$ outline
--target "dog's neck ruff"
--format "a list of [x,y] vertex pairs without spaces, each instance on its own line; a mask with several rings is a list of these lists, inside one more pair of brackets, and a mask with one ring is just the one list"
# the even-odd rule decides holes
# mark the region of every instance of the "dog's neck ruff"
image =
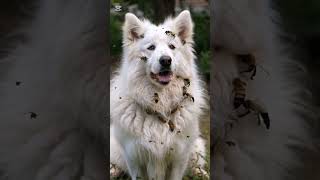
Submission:
[[[190,81],[189,79],[184,79],[184,85],[182,88],[183,92],[181,101],[174,106],[171,110],[164,115],[156,110],[155,110],[152,108],[144,108],[144,107],[140,105],[141,108],[149,115],[157,116],[155,117],[161,122],[165,124],[168,124],[171,132],[173,132],[175,129],[175,125],[171,118],[177,111],[184,107],[185,104],[191,101],[194,102],[194,97],[189,93],[188,92],[188,87],[189,87],[191,82]],[[155,95],[158,95],[158,93],[155,93]]]

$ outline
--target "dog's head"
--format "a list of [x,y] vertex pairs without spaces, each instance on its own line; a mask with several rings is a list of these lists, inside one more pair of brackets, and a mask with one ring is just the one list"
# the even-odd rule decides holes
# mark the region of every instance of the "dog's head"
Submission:
[[162,87],[166,86],[177,77],[181,77],[188,78],[192,76],[192,69],[194,58],[192,45],[193,43],[193,25],[190,13],[189,11],[183,11],[175,18],[169,18],[164,23],[157,26],[146,20],[140,20],[133,14],[127,13],[125,17],[125,23],[123,27],[123,34],[124,62],[128,64],[132,73],[128,76],[134,77],[136,72],[143,72],[149,81],[157,86]]

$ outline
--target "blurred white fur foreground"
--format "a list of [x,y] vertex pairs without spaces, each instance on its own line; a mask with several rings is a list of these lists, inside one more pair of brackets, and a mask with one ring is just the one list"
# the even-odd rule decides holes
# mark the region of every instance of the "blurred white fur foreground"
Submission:
[[189,11],[184,11],[174,19],[169,19],[159,26],[155,26],[146,20],[142,21],[132,14],[126,14],[123,30],[123,57],[119,71],[112,79],[110,88],[111,94],[111,136],[110,155],[111,163],[128,172],[133,180],[138,179],[163,179],[178,180],[182,178],[190,161],[197,161],[195,168],[200,168],[201,173],[204,164],[205,148],[203,140],[200,138],[199,117],[207,107],[205,98],[206,94],[195,65],[192,45],[193,41],[193,25]]
[[24,23],[26,27],[19,29],[27,38],[8,53],[8,57],[0,60],[0,143],[0,179],[11,180],[94,180],[102,180],[107,179],[106,162],[107,157],[104,152],[105,133],[107,125],[106,121],[107,99],[110,93],[107,93],[109,72],[108,72],[105,52],[106,44],[105,8],[106,2],[86,0],[40,0],[33,18],[30,23]]
[[[293,169],[299,167],[298,154],[294,151],[294,147],[306,148],[308,139],[305,119],[298,115],[295,111],[303,112],[307,110],[295,103],[306,103],[297,96],[303,91],[303,87],[296,82],[295,76],[299,75],[299,71],[290,71],[291,67],[296,67],[295,63],[283,52],[284,48],[279,39],[279,33],[271,19],[273,13],[267,0],[214,0],[212,4],[214,11],[213,26],[214,32],[213,39],[215,48],[213,64],[213,80],[212,84],[213,110],[213,128],[210,132],[214,133],[213,159],[213,180],[271,180],[293,179]],[[240,97],[246,94],[245,99],[263,105],[270,118],[271,129],[267,129],[263,122],[259,126],[258,113],[252,109],[250,113],[242,116],[237,116],[238,111],[234,107],[235,97]],[[256,66],[256,74],[252,79],[243,77],[246,73],[252,75],[253,71],[243,71],[247,62],[240,59],[241,55],[254,57],[254,61],[250,61]],[[241,89],[235,93],[235,88],[233,83],[236,78],[244,79],[246,89]],[[244,107],[244,103],[240,107]]]

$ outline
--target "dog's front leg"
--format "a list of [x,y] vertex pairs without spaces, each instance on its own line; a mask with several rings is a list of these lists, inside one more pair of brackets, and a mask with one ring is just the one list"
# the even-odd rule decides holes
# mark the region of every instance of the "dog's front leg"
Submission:
[[173,159],[171,173],[169,179],[170,180],[182,180],[184,173],[187,167],[190,153],[181,153],[180,155]]
[[163,162],[159,162],[156,160],[149,160],[148,164],[147,165],[147,169],[148,179],[151,180],[165,180],[165,175],[166,175],[164,163]]
[[126,147],[123,154],[128,170],[129,173],[132,180],[134,180],[141,179],[142,175],[141,167],[140,166],[137,162],[136,154],[134,153],[135,151],[131,148]]

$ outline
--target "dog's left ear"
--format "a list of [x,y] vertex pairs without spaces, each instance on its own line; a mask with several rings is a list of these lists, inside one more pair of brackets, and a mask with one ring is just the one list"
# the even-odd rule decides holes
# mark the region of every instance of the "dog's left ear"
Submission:
[[125,22],[123,28],[124,40],[128,40],[132,41],[141,38],[143,35],[143,22],[139,19],[133,14],[131,13],[127,13],[125,16]]
[[191,16],[189,11],[188,10],[184,10],[176,17],[174,21],[175,25],[175,30],[178,34],[182,41],[186,42],[188,41],[192,41],[193,31],[193,24]]

